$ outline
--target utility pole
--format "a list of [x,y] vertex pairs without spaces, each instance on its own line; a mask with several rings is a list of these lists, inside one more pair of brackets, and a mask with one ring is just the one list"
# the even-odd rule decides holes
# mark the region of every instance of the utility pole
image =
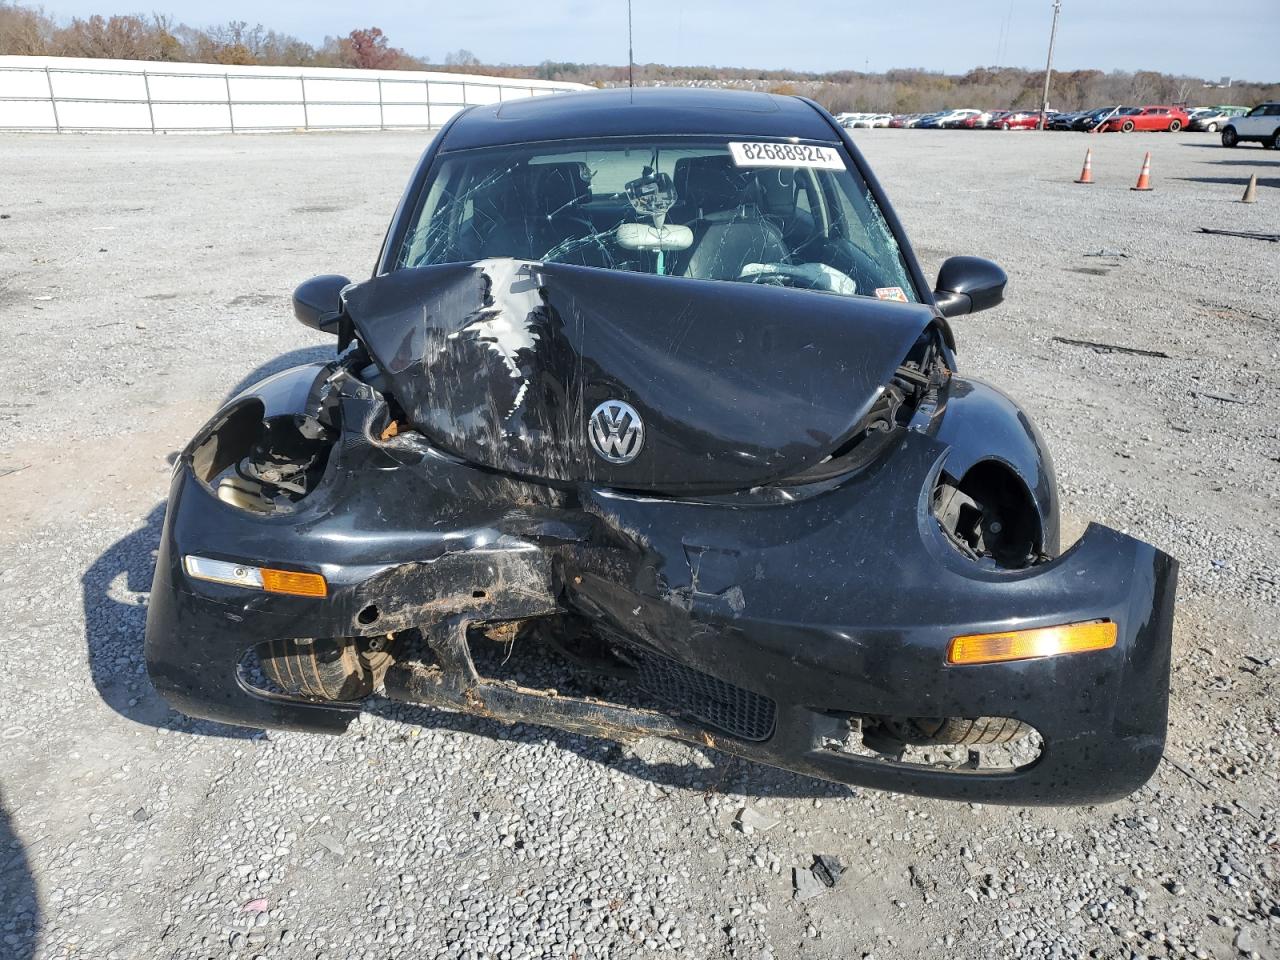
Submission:
[[632,37],[632,4],[631,0],[627,0],[628,38],[628,65],[629,85],[630,89],[634,87],[634,63]]
[[1040,129],[1045,130],[1054,47],[1056,36],[1056,29],[1061,6],[1061,0],[1053,0],[1053,15],[1046,67],[1045,78],[1040,115]]

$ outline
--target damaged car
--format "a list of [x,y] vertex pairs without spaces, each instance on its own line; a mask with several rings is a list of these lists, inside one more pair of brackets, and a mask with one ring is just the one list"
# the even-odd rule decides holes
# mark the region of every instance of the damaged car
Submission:
[[661,736],[831,781],[936,797],[1022,804],[1080,804],[1119,798],[1145,783],[1161,758],[1165,738],[1176,561],[1150,545],[1096,524],[1062,552],[1057,484],[1043,436],[1005,393],[960,371],[951,320],[1000,303],[1007,277],[993,262],[963,255],[946,261],[930,287],[887,200],[848,132],[810,100],[755,93],[638,89],[542,97],[471,108],[455,116],[429,144],[394,214],[371,279],[316,276],[293,293],[297,319],[336,338],[335,358],[279,372],[236,395],[200,430],[176,461],[147,619],[146,656],[154,687],[180,712],[246,726],[339,733],[364,706],[382,698],[620,740]]

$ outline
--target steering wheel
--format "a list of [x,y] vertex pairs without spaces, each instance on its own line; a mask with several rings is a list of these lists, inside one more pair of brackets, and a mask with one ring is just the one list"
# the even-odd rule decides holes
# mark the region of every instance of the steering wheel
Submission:
[[751,283],[760,284],[792,287],[802,289],[817,289],[817,284],[814,279],[779,270],[761,270],[739,278]]

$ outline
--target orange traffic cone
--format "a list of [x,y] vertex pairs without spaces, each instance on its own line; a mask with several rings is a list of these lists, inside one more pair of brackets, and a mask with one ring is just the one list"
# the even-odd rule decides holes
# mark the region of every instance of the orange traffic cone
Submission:
[[1245,203],[1256,203],[1256,187],[1257,181],[1256,174],[1252,174],[1249,180],[1243,196],[1240,202]]
[[1090,147],[1087,151],[1080,177],[1075,182],[1079,184],[1089,184],[1093,183],[1091,164],[1091,156],[1092,152]]
[[1151,155],[1148,150],[1145,155],[1139,178],[1137,184],[1130,190],[1139,191],[1150,191],[1152,188],[1150,184],[1150,167]]

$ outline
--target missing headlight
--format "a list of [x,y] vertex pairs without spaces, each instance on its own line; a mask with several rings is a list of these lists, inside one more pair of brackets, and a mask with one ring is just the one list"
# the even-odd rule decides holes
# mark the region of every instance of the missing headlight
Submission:
[[192,453],[191,465],[194,473],[220,500],[241,509],[266,514],[286,512],[314,488],[323,472],[333,443],[333,432],[311,417],[298,415],[264,418],[262,403],[252,400],[237,408],[212,429]]
[[1029,492],[1020,478],[1007,467],[995,461],[982,461],[971,468],[958,483],[944,474],[933,492],[932,513],[946,537],[959,551],[973,560],[1006,569],[1022,569],[1042,560],[1040,520]]

